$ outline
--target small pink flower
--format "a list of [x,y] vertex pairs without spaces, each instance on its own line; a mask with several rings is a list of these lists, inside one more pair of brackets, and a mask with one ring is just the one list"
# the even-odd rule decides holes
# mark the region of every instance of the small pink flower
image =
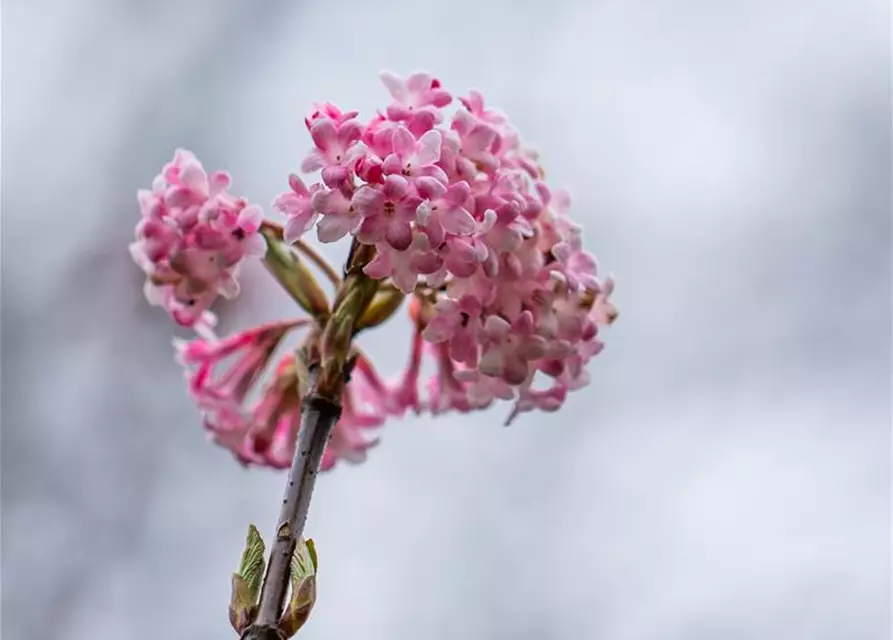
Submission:
[[466,388],[456,377],[457,365],[449,358],[448,346],[444,344],[438,345],[429,345],[429,352],[433,354],[437,367],[437,373],[430,378],[426,385],[428,396],[425,407],[435,415],[439,415],[452,410],[464,413],[480,407],[472,403]]
[[445,183],[448,179],[443,170],[435,164],[439,159],[441,152],[441,133],[436,130],[428,131],[418,139],[405,127],[399,126],[394,130],[392,138],[392,153],[385,158],[382,167],[385,174],[401,174],[406,177],[412,179],[429,176]]
[[495,153],[499,143],[499,135],[497,130],[488,124],[479,121],[467,111],[458,111],[455,115],[451,126],[459,135],[462,156],[472,163],[478,170],[493,173],[499,166],[499,160]]
[[482,346],[484,350],[479,366],[483,374],[502,378],[511,385],[518,385],[525,381],[531,372],[530,362],[546,355],[546,342],[542,337],[535,334],[535,326],[533,315],[528,311],[523,311],[512,324],[498,316],[488,316],[484,323],[484,340]]
[[311,202],[313,194],[320,190],[320,186],[315,184],[309,189],[299,177],[293,174],[289,178],[290,191],[281,194],[274,200],[273,207],[287,216],[287,221],[284,228],[284,240],[289,243],[293,243],[302,237],[313,225],[319,217],[319,213],[313,209]]
[[362,217],[351,204],[351,197],[342,189],[320,189],[311,196],[311,204],[314,211],[323,215],[317,226],[317,236],[320,241],[326,243],[334,242],[356,231],[362,221]]
[[483,95],[478,90],[471,89],[467,98],[459,97],[459,100],[468,111],[483,122],[492,125],[500,126],[505,125],[507,121],[505,116],[501,112],[493,110],[486,109]]
[[449,104],[452,100],[450,93],[444,90],[438,80],[426,73],[417,72],[404,79],[391,72],[385,71],[379,75],[394,100],[387,108],[387,118],[396,121],[405,121],[411,130],[417,133],[424,132],[442,120],[439,109]]
[[447,187],[433,177],[421,177],[416,184],[420,197],[424,199],[418,207],[417,214],[419,223],[424,226],[433,245],[436,246],[443,242],[445,232],[456,235],[471,235],[477,227],[475,219],[465,207],[469,199],[470,189],[467,182],[459,181]]
[[338,124],[340,124],[356,117],[360,113],[357,111],[352,111],[342,112],[336,105],[329,103],[312,103],[311,107],[305,119],[305,124],[308,130],[310,130],[314,122],[321,118],[326,118],[331,120]]
[[400,251],[406,250],[412,242],[412,224],[416,218],[416,211],[422,201],[419,197],[410,192],[408,180],[398,175],[388,175],[381,188],[367,185],[362,187],[354,194],[351,204],[357,214],[363,217],[363,222],[358,231],[358,239],[365,244],[373,244],[379,242],[386,242],[392,247]]
[[418,328],[413,334],[409,361],[397,384],[388,390],[387,401],[388,413],[395,416],[403,416],[408,409],[418,414],[421,409],[421,405],[418,393],[419,378],[424,344],[421,333]]
[[322,169],[322,180],[328,186],[334,188],[339,186],[347,180],[357,160],[365,154],[366,148],[360,141],[362,129],[359,123],[352,119],[339,123],[328,118],[320,117],[312,123],[310,130],[315,146],[302,163],[302,171],[310,172]]
[[478,345],[482,332],[480,317],[482,309],[482,302],[474,295],[466,294],[457,300],[450,298],[441,298],[434,307],[434,315],[425,328],[423,335],[428,342],[435,343],[449,342],[450,358],[470,368],[478,365]]
[[364,268],[364,272],[372,278],[379,279],[391,277],[395,285],[402,291],[408,294],[413,292],[419,280],[419,276],[435,272],[442,266],[442,260],[431,249],[427,236],[417,230],[413,235],[410,246],[402,251],[395,250],[390,245],[382,243],[377,244],[378,250],[374,259]]
[[[187,370],[188,389],[193,400],[204,415],[203,423],[217,443],[231,450],[244,465],[250,462],[261,463],[264,459],[256,454],[258,448],[247,441],[259,432],[267,433],[276,427],[263,422],[259,428],[257,418],[244,406],[247,395],[267,365],[274,351],[288,331],[307,321],[295,321],[264,325],[219,341],[212,335],[189,342],[175,341],[177,359]],[[261,409],[270,406],[269,393],[260,402]]]

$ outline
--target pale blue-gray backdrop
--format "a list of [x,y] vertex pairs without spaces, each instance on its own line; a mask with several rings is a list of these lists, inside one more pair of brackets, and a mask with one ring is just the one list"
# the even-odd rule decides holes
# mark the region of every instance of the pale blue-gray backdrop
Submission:
[[[412,419],[389,425],[368,464],[322,477],[308,525],[321,553],[320,601],[303,637],[348,639],[471,638],[879,640],[890,637],[890,16],[887,2],[635,0],[317,2],[7,0],[3,3],[2,188],[2,620],[5,639],[232,638],[225,614],[229,584],[248,522],[272,531],[283,476],[238,468],[225,452],[207,444],[170,353],[171,322],[141,299],[141,278],[125,252],[138,214],[134,195],[180,145],[192,148],[210,168],[229,168],[238,191],[266,205],[283,188],[310,144],[301,119],[310,100],[329,99],[369,114],[387,98],[375,75],[381,69],[435,71],[451,89],[481,88],[541,150],[552,183],[570,188],[589,245],[617,278],[621,317],[591,368],[593,383],[556,415],[529,415],[503,430],[501,408],[468,418]],[[221,310],[226,331],[286,311],[289,303],[253,269],[243,298]],[[399,321],[366,342],[384,369],[396,369],[405,358],[405,321]]]

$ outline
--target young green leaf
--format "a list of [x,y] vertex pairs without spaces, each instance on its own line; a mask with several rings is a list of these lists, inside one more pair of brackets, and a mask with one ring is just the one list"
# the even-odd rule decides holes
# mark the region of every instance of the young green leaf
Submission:
[[316,551],[312,540],[301,541],[296,548],[292,558],[291,569],[291,594],[289,603],[279,623],[279,629],[287,638],[291,638],[306,622],[315,603],[316,597],[316,581],[317,559]]
[[229,610],[230,621],[235,630],[240,633],[252,623],[257,612],[257,603],[265,566],[265,545],[255,525],[250,525],[246,539],[246,545],[242,555],[238,571],[232,578],[231,600]]

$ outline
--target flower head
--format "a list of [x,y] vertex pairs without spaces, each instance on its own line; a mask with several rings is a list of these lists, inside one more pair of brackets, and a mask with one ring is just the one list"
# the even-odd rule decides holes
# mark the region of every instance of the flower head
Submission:
[[136,241],[130,245],[131,256],[147,275],[145,290],[148,301],[167,310],[179,325],[209,327],[212,322],[208,309],[218,296],[233,297],[239,292],[237,277],[239,265],[245,257],[263,255],[266,246],[258,231],[262,216],[261,208],[228,194],[229,175],[222,172],[207,174],[201,164],[191,152],[180,149],[155,179],[151,190],[141,190],[138,195],[142,217],[136,228]]
[[[324,455],[323,469],[365,459],[386,419],[408,413],[482,410],[498,402],[511,402],[506,423],[531,410],[553,412],[588,382],[587,365],[604,347],[599,331],[617,318],[613,277],[600,278],[596,257],[585,248],[583,229],[573,218],[568,194],[547,184],[537,153],[526,146],[505,115],[487,105],[477,90],[453,103],[453,97],[432,74],[416,73],[403,78],[387,71],[380,76],[392,99],[367,121],[330,103],[315,103],[304,120],[314,145],[302,163],[303,172],[321,172],[311,184],[291,174],[286,191],[275,198],[272,207],[286,216],[281,240],[291,244],[315,227],[319,240],[328,244],[351,235],[354,250],[345,281],[329,273],[337,288],[365,273],[363,295],[350,300],[387,299],[373,322],[353,324],[354,331],[371,329],[391,314],[405,295],[411,296],[410,313],[414,326],[409,343],[410,356],[403,371],[383,383],[366,357],[361,355],[341,396],[342,411]],[[264,385],[260,381],[285,335],[304,321],[273,323],[220,340],[213,336],[210,307],[216,298],[238,293],[237,270],[247,256],[264,254],[259,208],[229,194],[230,177],[222,172],[207,174],[193,154],[180,150],[147,190],[139,192],[141,215],[131,253],[147,275],[146,294],[150,301],[167,309],[179,323],[197,328],[200,338],[178,346],[179,360],[187,367],[190,392],[212,437],[244,463],[283,468],[292,459],[300,429],[302,364],[291,354],[281,359]],[[429,377],[421,375],[428,361],[436,371]],[[327,323],[328,305],[314,320]],[[356,352],[349,339],[342,356]],[[333,307],[331,317],[343,319]]]

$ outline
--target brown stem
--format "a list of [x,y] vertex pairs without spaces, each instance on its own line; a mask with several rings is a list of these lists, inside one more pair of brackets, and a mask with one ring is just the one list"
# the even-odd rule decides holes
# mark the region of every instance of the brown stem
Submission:
[[277,627],[283,611],[289,586],[291,560],[299,539],[302,535],[316,478],[324,451],[330,434],[341,413],[341,405],[319,396],[316,391],[316,369],[312,374],[311,390],[303,404],[301,428],[293,462],[289,473],[279,519],[276,538],[272,546],[261,592],[257,619],[242,635],[242,640],[281,640],[282,636]]

